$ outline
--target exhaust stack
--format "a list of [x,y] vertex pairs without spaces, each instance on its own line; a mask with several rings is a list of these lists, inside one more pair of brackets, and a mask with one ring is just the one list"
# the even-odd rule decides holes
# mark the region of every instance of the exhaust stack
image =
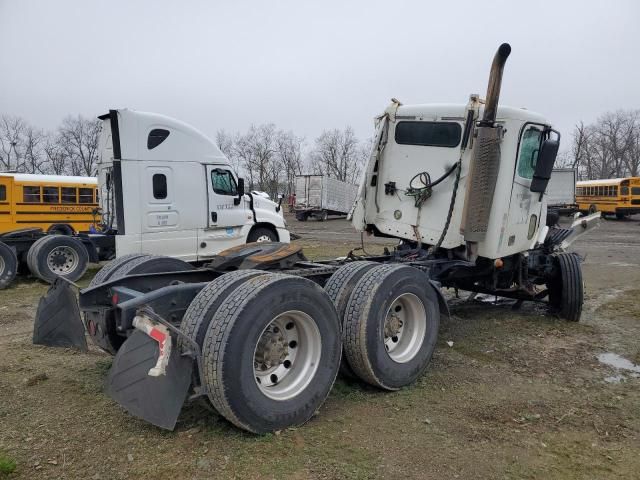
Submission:
[[503,43],[497,51],[493,59],[487,90],[483,117],[480,122],[480,126],[492,126],[495,121],[497,113],[497,108],[500,94],[503,72],[506,61],[511,52],[511,46],[507,43]]
[[500,164],[500,145],[502,137],[502,127],[495,125],[504,66],[511,51],[510,45],[505,43],[500,46],[495,55],[492,64],[487,91],[483,116],[478,125],[476,142],[469,172],[464,210],[464,218],[461,229],[467,242],[478,242],[484,240],[487,231]]

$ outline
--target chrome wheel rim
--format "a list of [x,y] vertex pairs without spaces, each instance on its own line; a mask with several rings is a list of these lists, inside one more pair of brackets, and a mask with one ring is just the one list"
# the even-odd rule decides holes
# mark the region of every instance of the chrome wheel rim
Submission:
[[271,240],[271,239],[267,234],[259,236],[256,240],[256,242],[260,243],[263,242],[270,242]]
[[426,310],[422,301],[415,295],[411,293],[406,293],[399,296],[393,301],[386,314],[384,328],[384,343],[386,352],[392,360],[398,363],[405,363],[410,361],[417,355],[421,348],[426,334],[427,326]]
[[263,330],[254,350],[253,363],[255,382],[261,392],[266,396],[272,399],[281,401],[290,399],[301,393],[309,384],[313,378],[319,365],[321,354],[321,336],[318,328],[312,317],[302,311],[292,310],[283,313],[274,318]]
[[47,267],[55,274],[60,275],[64,275],[74,271],[77,267],[79,263],[79,255],[73,248],[66,246],[58,246],[51,250],[47,256]]

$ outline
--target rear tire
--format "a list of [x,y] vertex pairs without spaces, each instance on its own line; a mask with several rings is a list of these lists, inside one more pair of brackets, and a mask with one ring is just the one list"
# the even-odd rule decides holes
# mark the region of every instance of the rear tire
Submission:
[[343,334],[343,345],[349,364],[358,377],[371,385],[388,390],[395,390],[412,383],[421,375],[428,365],[436,345],[440,317],[438,299],[435,292],[430,286],[428,277],[421,271],[409,266],[388,264],[376,266],[364,274],[355,287],[348,303]]
[[580,319],[584,297],[583,283],[581,265],[579,257],[574,253],[568,253],[560,253],[555,256],[555,264],[557,271],[556,277],[547,285],[549,290],[549,304],[556,309],[561,317],[569,321],[578,322]]
[[589,206],[588,213],[590,215],[596,213],[598,211],[596,205],[593,204]]
[[254,433],[266,433],[301,424],[309,420],[325,400],[336,378],[341,354],[340,327],[334,306],[325,291],[311,280],[287,275],[268,273],[257,277],[247,279],[225,298],[211,320],[205,337],[203,354],[205,382],[209,390],[209,397],[216,410],[234,425]]
[[[375,262],[361,261],[356,261],[340,267],[329,279],[325,285],[324,288],[334,304],[342,329],[344,329],[345,318],[348,302],[355,286],[363,275],[372,268],[380,264]],[[349,364],[346,355],[343,355],[340,367],[340,373],[345,376],[352,379],[357,377],[356,376]]]
[[84,245],[76,239],[62,235],[53,235],[40,238],[31,246],[27,255],[27,261],[29,269],[33,275],[51,284],[58,276],[74,282],[81,278],[87,270],[89,259],[88,253]]
[[90,282],[89,287],[92,287],[108,281],[114,272],[116,270],[126,263],[131,261],[140,257],[146,257],[149,255],[139,254],[128,254],[117,258],[109,262],[102,267],[96,274]]
[[4,243],[0,242],[0,289],[7,288],[13,281],[17,273],[18,263],[16,254],[9,246]]

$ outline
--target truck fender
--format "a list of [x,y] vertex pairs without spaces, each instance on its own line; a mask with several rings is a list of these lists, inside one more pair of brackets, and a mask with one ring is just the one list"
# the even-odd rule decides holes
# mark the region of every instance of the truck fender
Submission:
[[445,320],[450,320],[450,311],[446,300],[440,288],[441,287],[440,283],[433,280],[429,280],[431,288],[433,289],[438,299],[439,308],[440,312],[440,318],[441,322]]

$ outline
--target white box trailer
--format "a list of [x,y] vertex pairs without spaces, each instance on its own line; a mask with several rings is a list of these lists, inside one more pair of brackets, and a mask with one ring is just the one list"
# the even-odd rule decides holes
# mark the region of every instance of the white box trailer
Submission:
[[559,168],[553,170],[546,190],[548,210],[555,210],[560,214],[571,214],[577,211],[577,205],[575,199],[575,195],[577,176],[576,170],[572,168]]
[[352,184],[324,175],[298,175],[295,182],[295,192],[296,196],[295,205],[296,218],[302,222],[312,216],[320,220],[326,220],[329,215],[347,215],[354,204],[358,189],[357,185]]

